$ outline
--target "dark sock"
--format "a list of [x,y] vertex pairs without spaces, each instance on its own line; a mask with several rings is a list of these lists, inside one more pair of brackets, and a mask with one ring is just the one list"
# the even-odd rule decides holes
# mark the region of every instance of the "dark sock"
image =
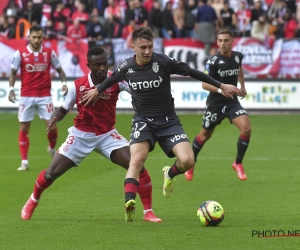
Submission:
[[237,151],[236,164],[238,164],[242,163],[242,161],[244,157],[246,150],[247,150],[250,139],[250,136],[239,135],[241,136],[238,138],[237,147]]
[[126,178],[124,181],[125,200],[125,203],[130,200],[135,200],[137,192],[138,192],[139,188],[139,183],[136,179],[132,178]]
[[171,178],[173,178],[178,175],[181,174],[182,174],[176,166],[176,160],[175,162],[169,170],[168,172],[168,176]]
[[202,148],[204,144],[200,138],[200,137],[198,134],[194,139],[192,146],[192,149],[194,153],[195,161],[195,162],[197,161],[197,157]]

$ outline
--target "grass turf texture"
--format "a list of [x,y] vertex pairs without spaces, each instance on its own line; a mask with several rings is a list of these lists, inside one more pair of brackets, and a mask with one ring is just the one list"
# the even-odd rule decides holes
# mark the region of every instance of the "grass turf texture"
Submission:
[[[158,146],[149,156],[146,165],[151,175],[153,184],[153,208],[157,215],[163,219],[163,223],[150,223],[142,221],[142,207],[138,196],[136,213],[134,222],[128,224],[124,220],[124,206],[123,183],[126,171],[94,153],[88,156],[79,167],[71,170],[61,177],[47,190],[43,193],[42,200],[30,221],[20,220],[20,211],[32,191],[33,185],[39,172],[49,166],[50,158],[46,151],[47,145],[45,124],[36,117],[32,124],[30,134],[29,171],[16,171],[20,164],[18,144],[18,123],[16,114],[1,113],[0,119],[1,125],[0,136],[1,140],[0,169],[1,196],[0,209],[0,249],[6,250],[15,249],[127,249],[272,249],[299,249],[300,237],[262,238],[252,237],[252,230],[285,230],[296,230],[300,233],[299,173],[300,153],[299,127],[300,115],[250,115],[253,131],[250,145],[244,163],[248,181],[241,182],[231,168],[236,152],[236,144],[239,132],[226,120],[217,128],[212,138],[205,146],[199,156],[193,181],[187,182],[182,175],[176,178],[174,192],[168,200],[162,196],[163,176],[161,170],[164,165],[171,165],[174,161],[166,157]],[[197,219],[196,214],[199,204],[209,199],[218,201],[225,208],[225,220],[217,227],[203,227]],[[192,140],[200,128],[202,115],[179,115],[188,137]],[[119,114],[117,118],[117,130],[128,138],[130,133],[131,115]],[[68,115],[59,125],[58,146],[65,140],[68,127],[72,125],[74,115]]]

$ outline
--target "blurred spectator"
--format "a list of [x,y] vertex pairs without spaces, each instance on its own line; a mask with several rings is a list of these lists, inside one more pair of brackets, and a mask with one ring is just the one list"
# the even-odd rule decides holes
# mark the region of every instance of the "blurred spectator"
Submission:
[[251,24],[254,21],[258,20],[259,17],[263,15],[266,15],[266,13],[263,9],[262,6],[263,8],[263,2],[260,0],[254,0],[254,7],[251,11]]
[[108,0],[108,6],[105,8],[104,13],[104,19],[108,19],[110,15],[111,16],[116,20],[122,21],[124,18],[124,11],[122,7],[120,7],[117,1],[118,0]]
[[[150,13],[154,4],[155,1],[158,1],[156,0],[144,0],[143,3],[144,8],[146,9],[148,13]],[[161,6],[161,2],[159,0],[159,2]]]
[[106,0],[94,0],[94,8],[95,6],[98,10],[99,11],[99,15],[102,15],[103,16],[105,8],[108,6],[108,1]]
[[44,38],[47,40],[57,39],[57,35],[54,28],[52,20],[48,20],[44,29]]
[[18,3],[16,2],[18,1],[13,0],[9,0],[7,4],[5,10],[4,8],[3,13],[7,13],[8,10],[13,11],[14,11],[15,14],[14,15],[17,19],[22,13],[23,8],[24,7],[20,8]]
[[170,38],[174,37],[174,23],[172,11],[172,2],[170,1],[168,2],[167,2],[164,10],[163,11],[162,30],[162,34],[165,39],[172,39]]
[[80,2],[76,5],[77,7],[75,11],[72,15],[71,18],[73,22],[74,25],[74,20],[79,20],[81,24],[87,24],[89,20],[89,14],[85,11],[86,7],[87,6],[83,3]]
[[207,3],[212,7],[213,7],[216,13],[218,19],[220,22],[220,17],[221,19],[220,15],[221,9],[222,9],[224,5],[224,1],[222,0],[211,0]]
[[92,15],[91,18],[91,20],[87,26],[87,29],[88,41],[94,41],[101,40],[106,36],[104,28],[100,22],[98,16],[96,15]]
[[258,19],[258,20],[253,21],[251,29],[251,37],[259,40],[262,42],[267,42],[265,41],[269,39],[269,24],[265,16],[266,15],[261,15]]
[[185,10],[184,1],[182,0],[180,0],[178,3],[177,9],[176,7],[173,12],[173,17],[175,25],[175,30],[176,38],[183,38],[184,36],[184,28],[185,14]]
[[246,8],[246,2],[245,0],[241,0],[240,3],[240,7],[237,13],[238,31],[239,36],[246,37],[250,37],[251,25],[251,12],[250,10]]
[[28,1],[25,7],[25,8],[22,13],[24,13],[21,15],[23,15],[25,19],[31,23],[34,20],[38,20],[40,18],[40,14],[33,8],[33,3],[32,1]]
[[298,4],[300,3],[294,0],[285,0],[286,4],[286,7],[290,10],[294,17],[295,12],[296,14],[297,4]]
[[155,37],[160,37],[161,32],[163,15],[161,9],[161,5],[159,0],[155,0],[153,4],[153,6],[149,14],[149,25],[153,31],[155,35]]
[[190,38],[194,38],[195,36],[195,32],[194,32],[196,20],[197,10],[197,6],[195,0],[188,0],[186,8],[184,24],[184,29],[185,37]]
[[25,19],[24,17],[20,17],[17,22],[16,25],[16,33],[15,38],[19,40],[20,39],[27,39],[29,34],[29,30],[31,26],[30,22]]
[[17,13],[16,9],[7,9],[6,12],[8,26],[7,31],[7,38],[15,38],[16,34],[16,27],[17,17]]
[[105,25],[106,34],[106,38],[112,39],[115,38],[121,38],[122,36],[122,32],[123,26],[121,22],[117,19],[115,19],[111,16],[106,20]]
[[284,36],[283,37],[287,39],[291,39],[296,37],[297,29],[298,24],[297,23],[296,19],[293,17],[292,12],[289,8],[285,13],[283,19],[284,19],[283,32]]
[[231,30],[234,34],[236,33],[237,23],[237,19],[236,15],[233,10],[233,9],[229,7],[229,2],[228,0],[224,0],[224,5],[220,12],[221,19],[220,17],[220,19],[221,27],[224,28]]
[[56,29],[55,27],[55,31],[57,35],[58,40],[59,39],[63,39],[62,40],[66,37],[66,26],[64,22],[58,22],[57,25]]
[[207,0],[200,0],[200,7],[198,7],[198,10],[196,18],[195,31],[195,38],[205,44],[205,57],[208,58],[209,56],[211,46],[216,40],[216,33],[219,29],[217,16],[214,9],[211,6],[207,5]]
[[48,20],[51,19],[52,8],[51,4],[51,0],[44,0],[44,4],[42,6],[42,13],[40,26],[43,28],[45,27]]
[[129,7],[125,12],[125,19],[124,21],[125,25],[128,25],[130,20],[134,20],[137,26],[148,26],[148,15],[147,11],[141,4],[140,0],[128,0]]
[[72,39],[73,42],[75,42],[79,39],[83,38],[87,38],[87,35],[85,25],[81,23],[79,19],[75,19],[73,22],[73,24],[68,27],[67,32],[67,37],[71,39]]
[[127,40],[127,45],[129,46],[131,43],[131,38],[133,30],[137,27],[135,21],[133,20],[129,20],[129,24],[123,27],[122,32],[122,38],[126,40]]
[[270,7],[269,8],[267,15],[268,16],[268,20],[270,25],[269,26],[269,31],[270,35],[275,35],[275,34],[277,27],[278,23],[277,18],[277,14],[278,12],[281,8],[281,0],[274,0]]
[[66,26],[67,27],[71,25],[72,23],[71,14],[71,10],[62,3],[60,3],[56,5],[56,8],[53,14],[52,20],[54,25],[54,28],[56,31],[60,22],[64,22]]
[[0,17],[0,36],[2,36],[7,37],[8,31],[8,24],[6,19],[4,15],[3,15],[1,16]]

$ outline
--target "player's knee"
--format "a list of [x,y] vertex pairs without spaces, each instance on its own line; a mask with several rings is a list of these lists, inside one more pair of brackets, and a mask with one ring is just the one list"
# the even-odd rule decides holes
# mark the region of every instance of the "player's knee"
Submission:
[[45,174],[45,179],[48,181],[54,181],[58,176],[53,173],[46,171]]
[[137,166],[143,166],[144,164],[145,159],[143,157],[139,156],[131,156],[130,163],[130,165]]
[[182,156],[178,159],[180,162],[182,166],[185,170],[187,170],[193,167],[195,163],[195,160],[193,155],[191,154],[187,154],[183,156]]
[[246,126],[242,129],[241,134],[248,136],[250,136],[252,131],[251,125],[247,125],[249,126]]

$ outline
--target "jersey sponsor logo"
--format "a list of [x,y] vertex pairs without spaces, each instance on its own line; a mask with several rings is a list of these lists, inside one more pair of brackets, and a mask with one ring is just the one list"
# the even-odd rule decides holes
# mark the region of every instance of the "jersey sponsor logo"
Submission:
[[48,64],[44,63],[38,63],[33,65],[31,64],[26,64],[25,66],[25,70],[28,72],[40,72],[44,71],[48,68]]
[[125,61],[124,62],[120,64],[117,68],[117,71],[120,72],[121,68],[123,68],[126,64],[127,66],[127,63],[129,62]]
[[136,72],[131,68],[129,68],[127,72],[127,74],[131,74]]
[[237,114],[235,115],[246,114],[247,113],[246,110],[241,110],[234,112]]
[[237,69],[222,70],[220,69],[218,70],[218,74],[222,77],[227,76],[238,75],[239,71],[239,68]]
[[129,79],[129,84],[132,88],[133,90],[142,89],[156,88],[160,87],[160,83],[164,80],[159,76],[158,75],[159,79],[157,80],[144,81],[136,82],[131,82]]
[[22,54],[23,57],[29,56],[31,55],[24,52]]
[[153,62],[152,67],[153,70],[156,74],[159,70],[159,66],[157,62]]
[[179,140],[188,138],[186,134],[181,134],[180,135],[176,135],[171,139],[170,139],[172,143],[173,141],[173,143]]

